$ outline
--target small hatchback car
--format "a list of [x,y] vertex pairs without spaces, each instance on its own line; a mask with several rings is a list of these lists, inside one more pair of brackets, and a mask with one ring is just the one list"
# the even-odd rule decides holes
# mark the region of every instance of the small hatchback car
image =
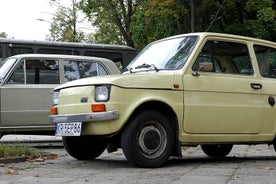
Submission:
[[212,157],[223,157],[229,154],[234,144],[267,144],[276,146],[276,108],[275,104],[276,92],[276,43],[242,36],[212,33],[192,33],[166,38],[148,45],[133,61],[122,75],[115,75],[76,80],[62,85],[54,89],[53,94],[54,105],[52,109],[53,114],[49,118],[51,122],[56,124],[56,135],[62,136],[65,147],[69,154],[78,159],[93,159],[97,157],[107,148],[109,152],[121,147],[128,161],[139,167],[158,167],[164,165],[170,156],[181,156],[180,146],[195,146],[200,145],[205,154]]
[[117,75],[121,71],[118,69],[113,61],[101,58],[80,56],[64,55],[36,54],[23,54],[10,57],[4,60],[0,64],[0,90],[1,98],[0,105],[1,109],[0,122],[0,137],[4,134],[12,134],[16,133],[21,134],[45,134],[54,135],[54,125],[49,123],[48,118],[51,105],[51,90],[61,84],[70,81],[86,77],[105,75],[113,73]]

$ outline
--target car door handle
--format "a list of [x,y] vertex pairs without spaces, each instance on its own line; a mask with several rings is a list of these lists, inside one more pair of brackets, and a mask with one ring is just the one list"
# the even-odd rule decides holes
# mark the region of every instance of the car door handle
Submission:
[[256,83],[251,83],[251,88],[256,89],[261,89],[262,88],[262,84]]

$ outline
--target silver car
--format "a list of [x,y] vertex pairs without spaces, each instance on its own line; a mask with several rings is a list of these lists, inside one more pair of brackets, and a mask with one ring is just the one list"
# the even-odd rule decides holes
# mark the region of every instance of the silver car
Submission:
[[102,75],[119,74],[120,70],[116,66],[114,62],[110,60],[102,58],[81,56],[65,55],[39,54],[23,54],[10,57],[4,60],[0,64],[0,106],[1,110],[0,119],[0,137],[5,134],[43,134],[50,135],[54,134],[54,125],[48,122],[49,110],[52,104],[51,97],[51,90],[60,84],[70,81],[82,78]]

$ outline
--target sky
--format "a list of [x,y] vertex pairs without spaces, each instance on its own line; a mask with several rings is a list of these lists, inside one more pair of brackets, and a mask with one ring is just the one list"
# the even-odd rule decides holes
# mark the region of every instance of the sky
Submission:
[[[53,15],[56,11],[56,7],[50,5],[49,0],[0,0],[0,33],[4,32],[8,34],[8,38],[22,39],[33,40],[45,40],[47,34],[49,34],[50,23],[52,20]],[[66,0],[61,0],[62,5],[70,4],[70,1]],[[40,21],[36,19],[42,19],[45,21]]]

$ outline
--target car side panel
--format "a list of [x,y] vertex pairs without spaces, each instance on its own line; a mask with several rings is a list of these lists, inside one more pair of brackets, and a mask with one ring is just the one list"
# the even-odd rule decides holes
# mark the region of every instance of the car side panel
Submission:
[[38,125],[44,125],[49,124],[48,119],[49,114],[49,110],[51,106],[51,96],[50,92],[56,85],[19,85],[7,84],[1,87],[1,121],[3,126],[15,126]]
[[262,84],[263,84],[262,88],[263,98],[262,100],[265,102],[264,111],[264,123],[263,132],[273,132],[273,130],[275,135],[276,133],[276,92],[276,87],[274,83],[276,82],[276,79],[270,79],[266,78],[268,79],[263,80]]
[[185,87],[184,98],[185,107],[184,116],[184,131],[193,134],[233,134],[237,133],[246,134],[256,134],[260,132],[263,124],[264,109],[264,103],[261,97],[260,91],[251,88],[251,83],[259,83],[260,81],[251,76],[244,76],[221,74],[206,73],[202,72],[200,76],[184,76],[184,83]]

